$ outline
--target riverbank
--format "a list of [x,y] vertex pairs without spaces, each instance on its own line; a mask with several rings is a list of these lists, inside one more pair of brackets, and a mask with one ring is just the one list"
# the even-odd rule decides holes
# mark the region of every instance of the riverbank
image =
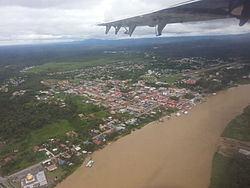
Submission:
[[209,97],[208,101],[193,108],[188,115],[184,115],[178,118],[174,117],[170,120],[164,117],[164,122],[152,122],[143,128],[132,133],[107,146],[103,149],[94,153],[92,157],[96,162],[92,168],[86,168],[84,165],[58,185],[57,188],[76,188],[80,187],[97,188],[167,188],[207,188],[209,185],[212,160],[216,147],[217,141],[229,121],[242,112],[243,108],[249,104],[250,100],[250,85],[244,85],[224,91],[221,91],[218,95]]
[[223,132],[219,146],[217,152],[215,153],[213,161],[210,188],[222,188],[237,187],[241,187],[241,188],[250,186],[250,180],[247,174],[250,174],[250,162],[249,158],[250,144],[250,105],[245,108],[243,113],[231,121]]

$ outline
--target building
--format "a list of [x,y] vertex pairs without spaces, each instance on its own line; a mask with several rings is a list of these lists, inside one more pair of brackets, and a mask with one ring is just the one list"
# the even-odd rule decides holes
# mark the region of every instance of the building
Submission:
[[100,140],[94,139],[93,142],[98,145],[99,145],[103,142]]
[[44,161],[42,164],[47,170],[51,172],[52,171],[56,170],[57,168],[56,164],[55,163],[55,162],[49,159],[49,160]]
[[48,184],[44,171],[41,171],[39,172],[35,175],[33,175],[29,173],[27,175],[25,178],[21,179],[21,187],[24,188],[32,188],[44,186]]
[[78,137],[79,136],[78,133],[77,133],[73,131],[69,131],[71,132],[67,132],[66,135],[70,137]]
[[240,153],[246,156],[250,156],[250,151],[243,149],[239,149],[239,153]]
[[138,113],[143,111],[143,109],[139,107],[130,105],[129,106],[128,104],[127,109],[135,112],[139,112]]
[[191,85],[193,85],[197,83],[197,80],[196,80],[189,79],[188,81],[187,79],[184,83]]
[[6,158],[2,160],[5,160],[3,161],[7,163],[8,162],[12,161],[13,159],[9,157]]

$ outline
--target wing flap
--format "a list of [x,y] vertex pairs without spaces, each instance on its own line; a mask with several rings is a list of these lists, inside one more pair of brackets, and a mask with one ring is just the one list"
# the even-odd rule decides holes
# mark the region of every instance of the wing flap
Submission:
[[[238,16],[230,13],[234,11],[233,10],[242,6],[246,9],[240,13],[245,14],[244,19],[241,16],[241,25],[248,21],[250,17],[250,1],[238,0],[201,0],[203,1],[198,1],[170,8],[165,9],[148,14],[146,14],[125,19],[107,23],[99,24],[99,26],[106,26],[106,35],[112,26],[115,28],[115,33],[116,35],[123,26],[125,29],[125,34],[132,35],[134,31],[137,26],[145,26],[156,27],[157,37],[161,35],[163,30],[167,24],[189,22],[204,21],[234,17],[238,18]],[[247,2],[245,6],[244,2]]]

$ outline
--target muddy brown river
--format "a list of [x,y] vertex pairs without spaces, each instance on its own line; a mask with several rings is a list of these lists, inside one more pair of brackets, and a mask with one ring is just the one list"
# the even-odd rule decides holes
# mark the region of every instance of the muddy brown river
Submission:
[[220,92],[215,96],[208,97],[207,102],[197,105],[190,111],[188,115],[183,115],[180,117],[173,117],[170,121],[165,118],[163,123],[153,122],[147,125],[143,128],[132,133],[107,146],[103,149],[94,153],[93,156],[95,163],[92,168],[86,168],[84,165],[78,169],[57,186],[57,188],[154,188],[208,188],[210,181],[210,177],[213,155],[217,148],[217,143],[222,132],[230,120],[242,112],[243,108],[250,104],[250,85],[244,85]]

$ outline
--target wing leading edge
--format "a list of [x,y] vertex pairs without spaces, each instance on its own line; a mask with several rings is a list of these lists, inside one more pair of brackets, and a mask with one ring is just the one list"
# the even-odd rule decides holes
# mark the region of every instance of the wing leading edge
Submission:
[[125,19],[101,24],[97,26],[106,26],[106,30],[105,33],[107,34],[113,26],[115,29],[115,34],[117,34],[122,27],[125,28],[125,34],[132,36],[134,31],[137,26],[143,26],[156,27],[156,35],[159,36],[161,35],[163,30],[167,24],[176,23],[190,22],[201,21],[205,21],[217,19],[221,19],[233,17],[240,20],[240,26],[244,25],[250,18],[250,0],[202,0],[198,1],[189,1],[189,3],[170,8],[165,9],[155,12]]

